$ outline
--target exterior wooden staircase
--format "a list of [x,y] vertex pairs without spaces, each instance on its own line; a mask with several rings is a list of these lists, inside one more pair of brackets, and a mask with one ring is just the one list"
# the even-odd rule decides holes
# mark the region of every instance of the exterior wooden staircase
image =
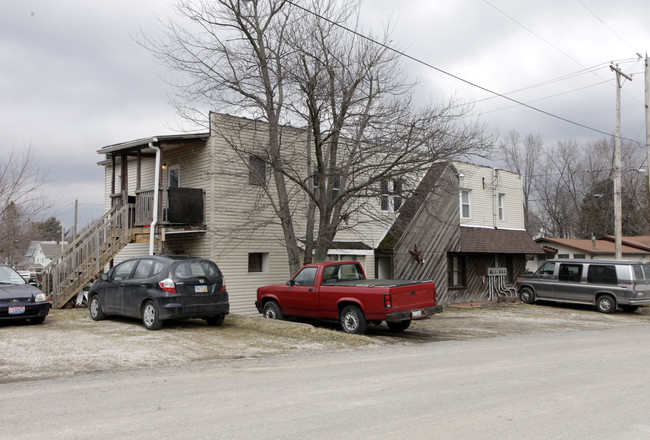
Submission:
[[43,279],[44,289],[51,297],[53,308],[60,308],[81,291],[84,286],[93,280],[96,274],[133,239],[134,204],[126,204],[121,206],[115,206],[86,230],[58,257],[45,267]]

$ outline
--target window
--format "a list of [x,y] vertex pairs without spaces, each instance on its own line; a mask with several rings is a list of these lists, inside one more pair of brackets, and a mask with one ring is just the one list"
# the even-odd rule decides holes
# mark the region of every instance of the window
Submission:
[[539,275],[552,275],[554,274],[555,266],[556,262],[546,262],[539,270]]
[[583,264],[561,264],[559,269],[558,276],[558,280],[563,281],[580,282],[582,274],[582,270]]
[[559,254],[558,253],[557,258],[569,258],[569,254]]
[[461,189],[460,194],[460,210],[461,218],[467,218],[467,219],[471,218],[472,214],[471,210],[472,196],[471,190],[465,189]]
[[573,257],[575,259],[584,259],[586,258],[586,254],[574,254]]
[[168,168],[168,187],[179,187],[180,185],[180,166],[178,165],[173,165]]
[[381,200],[381,211],[394,212],[398,211],[402,203],[402,182],[398,179],[385,179],[380,182]]
[[499,220],[501,221],[505,221],[505,217],[506,213],[505,212],[506,208],[505,201],[506,196],[502,193],[501,193],[499,194],[498,195],[498,212]]
[[264,272],[268,272],[268,253],[248,253],[248,273]]
[[[337,197],[340,191],[340,175],[336,174],[330,177],[326,177],[326,190],[329,189],[330,182],[332,186],[332,198]],[[314,172],[312,178],[313,176],[313,187],[315,193],[318,188],[319,182],[319,176],[317,172]]]
[[364,279],[363,272],[360,265],[356,264],[343,264],[339,265],[329,266],[324,269],[323,276],[323,283],[327,284],[336,283],[334,282]]
[[601,265],[591,264],[588,269],[588,277],[587,281],[591,283],[606,284],[617,284],[618,282],[616,272],[616,267],[612,265]]
[[466,278],[466,265],[464,256],[449,256],[448,259],[448,283],[450,288],[459,287],[465,286]]
[[266,162],[261,158],[257,156],[250,156],[249,161],[249,184],[259,186],[266,186]]
[[315,280],[317,269],[316,267],[305,267],[293,278],[294,285],[301,286],[314,286]]
[[148,259],[144,259],[139,261],[133,276],[134,279],[139,279],[148,278],[153,264],[153,260]]
[[133,268],[138,260],[129,260],[120,264],[113,269],[113,274],[111,279],[118,280],[127,279],[131,273]]

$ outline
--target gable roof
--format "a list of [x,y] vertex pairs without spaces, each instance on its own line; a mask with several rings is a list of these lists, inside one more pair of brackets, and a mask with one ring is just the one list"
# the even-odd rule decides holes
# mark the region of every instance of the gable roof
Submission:
[[[586,254],[592,255],[615,254],[615,242],[604,239],[593,240],[585,239],[577,239],[551,238],[543,237],[536,240],[538,244],[544,243],[545,247],[550,247],[547,245],[552,244],[569,247],[580,251]],[[621,247],[622,254],[643,255],[648,254],[650,250],[643,249],[625,244]]]
[[461,226],[460,229],[460,251],[466,253],[486,253],[509,254],[545,254],[544,250],[538,245],[533,240],[525,230],[511,230]]
[[[53,243],[42,243],[41,242],[40,247],[44,255],[48,258],[52,258],[56,257],[62,253],[62,251],[61,244]],[[68,245],[64,245],[65,248]]]
[[[648,251],[650,251],[650,236],[626,236],[621,239],[623,245],[634,247]],[[601,240],[605,240],[615,242],[615,236],[611,235],[606,235],[601,238]]]
[[393,249],[395,247],[424,202],[426,198],[433,190],[444,171],[449,167],[455,172],[455,168],[451,162],[438,162],[431,165],[413,193],[404,203],[398,211],[399,215],[393,223],[380,243],[377,249]]

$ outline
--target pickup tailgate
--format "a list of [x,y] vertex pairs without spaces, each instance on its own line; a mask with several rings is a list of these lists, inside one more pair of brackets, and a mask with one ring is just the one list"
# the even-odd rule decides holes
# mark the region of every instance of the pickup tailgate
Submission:
[[388,290],[391,295],[393,311],[398,312],[425,308],[435,306],[436,302],[435,286],[433,282],[424,282],[392,287]]

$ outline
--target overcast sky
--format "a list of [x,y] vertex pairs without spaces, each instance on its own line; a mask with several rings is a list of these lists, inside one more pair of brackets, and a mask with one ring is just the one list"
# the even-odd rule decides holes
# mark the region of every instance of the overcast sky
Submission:
[[[174,15],[168,0],[0,0],[0,85],[0,143],[3,152],[30,147],[36,158],[51,172],[51,182],[48,191],[55,206],[47,215],[55,215],[68,227],[72,227],[75,199],[79,199],[81,226],[103,214],[103,167],[98,166],[98,148],[119,142],[156,135],[177,133],[182,124],[168,104],[165,72],[135,40],[141,29],[147,36],[158,33],[157,17],[164,19]],[[608,66],[613,60],[626,73],[633,75],[633,81],[625,83],[622,90],[622,135],[645,146],[643,60],[636,60],[638,52],[644,56],[650,45],[650,0],[545,0],[366,0],[363,7],[363,25],[378,33],[391,22],[393,44],[412,57],[489,90],[501,93],[550,113],[608,133],[615,132],[615,76]],[[583,141],[604,138],[600,133],[564,122],[505,100],[417,62],[405,58],[404,67],[419,80],[418,94],[436,100],[453,96],[467,102],[476,101],[475,108],[492,132],[504,135],[510,130],[541,135],[546,144],[570,137]]]

